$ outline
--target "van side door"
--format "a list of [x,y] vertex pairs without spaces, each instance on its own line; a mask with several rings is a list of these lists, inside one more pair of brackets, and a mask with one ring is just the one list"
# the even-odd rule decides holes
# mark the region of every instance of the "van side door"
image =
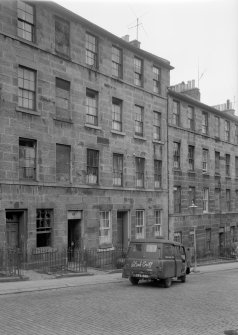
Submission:
[[165,243],[163,245],[163,274],[164,278],[171,278],[176,276],[176,268],[175,253],[175,249],[173,244]]
[[183,271],[182,268],[183,270],[183,262],[180,248],[182,248],[178,245],[176,245],[174,246],[175,250],[175,254],[176,270],[176,277],[179,277]]

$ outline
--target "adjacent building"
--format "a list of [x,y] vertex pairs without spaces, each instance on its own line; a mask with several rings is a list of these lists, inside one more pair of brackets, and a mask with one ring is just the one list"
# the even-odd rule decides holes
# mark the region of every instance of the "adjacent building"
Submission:
[[238,117],[234,115],[234,111],[229,100],[225,105],[211,107],[200,102],[200,90],[194,86],[196,82],[192,81],[187,84],[183,83],[169,88],[168,93],[168,164],[169,186],[169,226],[172,231],[170,236],[176,240],[181,241],[188,247],[194,247],[194,233],[197,244],[197,255],[202,257],[217,254],[225,255],[230,249],[233,242],[237,241],[238,233]]
[[129,239],[163,235],[169,237],[168,216],[167,150],[167,88],[170,82],[169,74],[172,67],[168,61],[140,49],[139,41],[129,41],[127,37],[119,38],[56,4],[49,2],[1,1],[0,6],[1,18],[0,31],[0,244],[12,247],[17,247],[26,252],[40,248],[46,250],[67,248],[73,245],[84,248],[112,249],[118,246],[127,248]]

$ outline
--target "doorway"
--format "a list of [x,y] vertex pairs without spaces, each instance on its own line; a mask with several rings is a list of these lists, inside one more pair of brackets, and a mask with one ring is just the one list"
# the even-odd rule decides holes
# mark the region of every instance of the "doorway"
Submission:
[[81,219],[69,219],[68,222],[68,248],[72,250],[79,249],[82,247],[81,242]]
[[223,230],[222,232],[220,228],[219,237],[219,252],[220,256],[225,256],[225,234]]
[[25,244],[25,240],[24,221],[24,211],[12,211],[8,210],[10,211],[6,211],[6,243],[7,247],[12,249],[19,248],[22,250]]
[[117,245],[124,250],[126,250],[128,247],[130,239],[130,233],[129,216],[129,212],[127,211],[118,211],[117,214]]

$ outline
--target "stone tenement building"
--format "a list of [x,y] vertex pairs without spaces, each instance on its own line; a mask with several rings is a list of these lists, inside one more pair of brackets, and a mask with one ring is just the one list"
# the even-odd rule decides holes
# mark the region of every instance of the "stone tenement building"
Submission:
[[197,242],[197,248],[198,256],[213,254],[219,251],[221,254],[225,254],[233,242],[237,240],[238,232],[238,117],[234,116],[234,110],[231,110],[229,100],[226,106],[220,106],[210,107],[200,102],[200,93],[192,81],[185,84],[183,83],[170,88],[168,95],[168,149],[169,197],[169,226],[174,229],[174,239],[181,241],[187,246],[194,246],[194,229]]
[[0,1],[0,217],[0,244],[27,250],[37,248],[64,248],[73,244],[86,248],[113,248],[117,246],[127,247],[129,238],[142,238],[146,236],[168,235],[167,134],[167,91],[171,67],[168,61],[140,49],[139,42],[119,38],[56,4],[49,2]]

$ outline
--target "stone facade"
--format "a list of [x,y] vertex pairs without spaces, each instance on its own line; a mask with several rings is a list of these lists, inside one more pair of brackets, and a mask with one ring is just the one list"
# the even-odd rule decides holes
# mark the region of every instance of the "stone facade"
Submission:
[[[220,111],[199,102],[200,95],[196,87],[190,97],[190,92],[177,92],[171,88],[168,94],[168,160],[169,186],[169,225],[172,231],[170,236],[182,241],[187,247],[194,247],[194,228],[196,236],[198,257],[218,252],[218,246],[221,253],[231,246],[233,241],[237,241],[238,231],[238,118],[230,112]],[[175,202],[177,197],[177,207]]]
[[[48,2],[27,2],[30,8],[19,2],[13,1],[1,1],[0,6],[1,21],[0,26],[0,159],[0,243],[19,247],[26,250],[38,247],[59,249],[76,243],[85,248],[112,248],[119,244],[126,248],[129,240],[141,234],[147,237],[154,236],[161,222],[161,233],[168,238],[168,214],[167,199],[168,195],[167,174],[167,88],[169,84],[169,72],[172,68],[168,61],[146,52],[119,38],[55,4]],[[123,161],[121,187],[113,184],[113,154],[118,154]],[[121,51],[122,76],[117,77],[112,75],[112,45]],[[120,102],[122,127],[119,131],[112,128],[112,99]],[[89,49],[89,57],[96,57],[96,63],[92,65],[86,63],[86,34],[95,37],[96,52],[94,56]],[[142,86],[135,85],[135,75],[134,62],[135,56],[142,61]],[[155,187],[154,160],[162,161],[162,177],[159,187]],[[159,139],[153,139],[154,112],[160,113],[160,125],[161,135]],[[87,98],[88,91],[89,101],[97,103],[97,121],[94,125],[88,121],[87,110],[94,110]],[[158,68],[160,72],[159,81],[160,89],[157,93],[153,91],[153,67]],[[88,159],[90,149],[93,154],[97,151],[96,167]],[[135,134],[135,122],[143,127],[143,133],[139,136]],[[145,165],[136,170],[136,158],[142,159]],[[89,177],[89,168],[97,174],[97,182]],[[137,119],[135,105],[140,107],[142,114],[141,119]],[[22,22],[32,29],[30,36],[22,27]],[[30,19],[23,15],[32,11],[32,15]]]

